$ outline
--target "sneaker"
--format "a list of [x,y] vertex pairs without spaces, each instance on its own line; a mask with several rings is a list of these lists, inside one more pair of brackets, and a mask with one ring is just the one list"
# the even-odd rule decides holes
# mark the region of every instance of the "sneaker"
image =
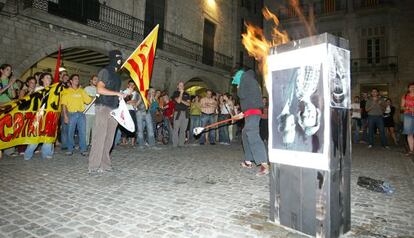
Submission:
[[46,156],[45,159],[53,159],[53,156]]
[[384,146],[385,149],[389,150],[391,148],[388,146]]
[[88,152],[81,152],[81,155],[85,157],[88,156]]
[[64,153],[66,154],[64,155],[71,156],[73,155],[73,152],[68,151]]
[[372,145],[368,145],[368,147],[369,149],[373,147]]
[[230,143],[224,142],[223,141],[222,145],[226,145],[226,146],[230,145]]
[[252,163],[249,163],[245,161],[243,161],[240,165],[245,168],[252,168]]
[[255,175],[259,177],[262,176],[269,174],[269,170],[268,166],[265,166],[261,165],[260,168],[259,172]]

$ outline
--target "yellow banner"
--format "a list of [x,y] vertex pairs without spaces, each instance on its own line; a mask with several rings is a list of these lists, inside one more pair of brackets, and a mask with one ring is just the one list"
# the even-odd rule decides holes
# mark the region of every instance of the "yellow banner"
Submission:
[[22,144],[45,143],[51,143],[55,142],[59,125],[60,111],[60,94],[63,89],[61,82],[50,86],[25,97],[0,106],[0,150]]

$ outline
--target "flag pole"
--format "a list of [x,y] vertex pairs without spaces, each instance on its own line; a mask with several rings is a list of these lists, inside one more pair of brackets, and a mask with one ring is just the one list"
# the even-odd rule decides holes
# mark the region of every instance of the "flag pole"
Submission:
[[123,68],[125,64],[126,64],[131,57],[132,56],[133,56],[136,51],[140,49],[139,48],[143,41],[144,43],[150,35],[151,37],[152,32],[157,29],[158,31],[159,25],[158,23],[154,28],[145,38],[138,46],[131,54],[124,62],[120,68],[121,69]]

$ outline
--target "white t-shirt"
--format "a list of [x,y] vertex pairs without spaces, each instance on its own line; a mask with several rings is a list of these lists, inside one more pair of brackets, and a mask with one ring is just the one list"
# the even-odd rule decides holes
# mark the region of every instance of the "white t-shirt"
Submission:
[[352,118],[359,118],[360,120],[361,116],[360,107],[360,103],[352,103],[351,106],[352,111],[353,109],[352,114]]
[[[96,87],[94,86],[88,86],[84,88],[85,92],[90,96],[92,97],[96,97]],[[85,114],[91,115],[95,115],[95,104],[93,104],[88,110]]]

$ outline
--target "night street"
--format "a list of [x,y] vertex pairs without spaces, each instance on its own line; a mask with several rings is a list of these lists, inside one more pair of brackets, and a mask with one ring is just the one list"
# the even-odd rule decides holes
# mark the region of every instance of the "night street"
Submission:
[[[21,158],[6,158],[0,161],[1,196],[0,201],[0,237],[305,237],[295,232],[286,230],[267,221],[269,212],[269,194],[268,177],[255,177],[256,170],[243,169],[239,165],[242,154],[242,147],[236,144],[229,146],[190,146],[183,148],[159,147],[162,149],[149,149],[141,150],[127,146],[119,147],[113,152],[115,172],[92,176],[87,174],[87,160],[78,153],[69,158],[59,151],[52,160],[40,160],[39,155],[30,161],[25,161]],[[345,237],[414,237],[414,186],[412,172],[414,168],[413,161],[404,156],[401,148],[384,149],[376,147],[370,150],[364,145],[354,145],[353,153],[351,185],[352,231]],[[356,185],[357,176],[366,176],[387,181],[396,189],[395,193],[391,195],[373,192]]]

